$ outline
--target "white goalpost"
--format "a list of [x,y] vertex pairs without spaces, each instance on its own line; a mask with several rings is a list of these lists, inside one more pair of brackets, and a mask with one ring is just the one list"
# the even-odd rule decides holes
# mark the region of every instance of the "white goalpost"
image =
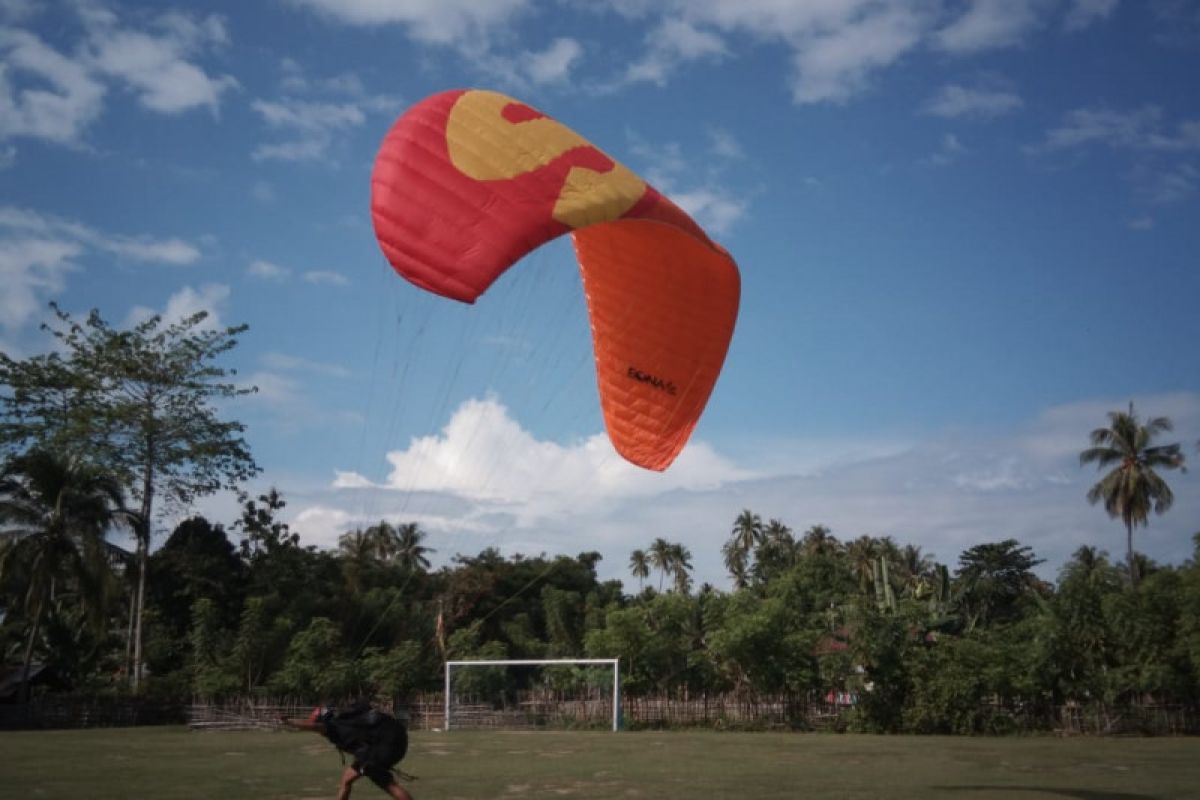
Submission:
[[451,730],[451,673],[454,668],[485,667],[534,666],[611,666],[613,671],[612,686],[612,731],[619,731],[620,706],[619,658],[602,658],[600,659],[519,659],[497,660],[462,660],[445,662],[444,681],[444,731]]

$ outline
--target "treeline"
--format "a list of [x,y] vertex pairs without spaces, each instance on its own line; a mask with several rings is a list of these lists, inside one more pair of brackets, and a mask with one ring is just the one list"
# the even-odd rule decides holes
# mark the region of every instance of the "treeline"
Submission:
[[[1197,706],[1200,695],[1200,563],[1162,566],[1140,557],[1141,580],[1133,589],[1126,569],[1091,547],[1080,548],[1051,585],[1035,577],[1036,555],[1014,540],[980,544],[961,553],[953,570],[883,536],[842,541],[821,525],[797,535],[777,519],[765,525],[749,510],[736,519],[726,556],[746,569],[744,586],[731,591],[689,586],[687,561],[653,556],[679,551],[661,539],[648,548],[647,570],[636,552],[630,559],[631,578],[651,580],[636,594],[625,593],[622,582],[597,579],[598,554],[504,558],[491,549],[430,571],[425,536],[416,526],[381,524],[344,535],[336,552],[307,547],[278,517],[284,500],[275,492],[249,501],[229,531],[198,516],[184,521],[148,559],[144,694],[165,699],[259,695],[315,698],[372,695],[403,702],[418,692],[440,690],[445,659],[493,658],[620,657],[626,694],[824,695],[832,691],[855,699],[850,724],[862,730],[973,733],[1001,729],[999,718],[1031,705],[1152,703]],[[110,606],[105,627],[87,626],[78,591],[64,581],[48,611],[36,653],[62,689],[91,693],[122,692],[128,604]],[[9,654],[23,643],[29,625],[13,601],[19,585],[4,585],[6,614],[0,638]],[[463,673],[480,690],[501,691],[532,680],[527,674],[497,670]],[[589,679],[583,670],[556,670],[533,678],[566,690]]]

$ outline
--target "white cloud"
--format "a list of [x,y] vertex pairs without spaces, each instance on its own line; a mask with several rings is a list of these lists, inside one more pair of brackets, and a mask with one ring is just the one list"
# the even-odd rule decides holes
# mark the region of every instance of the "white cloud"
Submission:
[[314,102],[286,98],[279,101],[254,100],[252,107],[270,128],[284,132],[290,137],[287,141],[258,145],[251,154],[255,160],[277,160],[294,161],[319,159],[327,153],[336,132],[362,125],[367,117],[357,103],[334,103]]
[[626,83],[650,82],[662,87],[673,72],[685,64],[703,59],[717,60],[729,54],[721,37],[710,31],[701,30],[688,22],[677,18],[667,18],[646,35],[647,53],[643,58],[629,66],[624,77]]
[[944,49],[953,53],[965,54],[1019,44],[1024,37],[1038,26],[1041,12],[1048,7],[1047,0],[973,0],[963,14],[936,33],[936,41]]
[[926,163],[935,166],[949,166],[957,161],[969,152],[954,133],[948,133],[943,136],[938,150],[926,159]]
[[793,56],[795,74],[792,85],[793,99],[798,103],[843,102],[867,87],[869,77],[873,72],[893,64],[917,46],[922,36],[925,18],[919,9],[899,5],[883,7],[876,12],[846,21],[837,29],[821,31],[796,49]]
[[84,224],[37,212],[12,206],[0,206],[0,230],[6,229],[71,241],[133,261],[174,265],[187,265],[199,259],[201,253],[195,246],[177,238],[159,239],[147,235],[133,236],[103,233]]
[[1042,142],[1026,148],[1027,153],[1040,155],[1098,146],[1133,154],[1134,164],[1131,174],[1136,190],[1152,203],[1161,204],[1177,203],[1193,195],[1200,184],[1200,172],[1189,159],[1200,150],[1200,120],[1183,120],[1172,128],[1164,120],[1164,112],[1158,106],[1148,105],[1129,111],[1119,111],[1108,108],[1081,108],[1065,113],[1060,124],[1047,132]]
[[344,275],[336,271],[322,270],[314,270],[303,273],[302,278],[305,282],[321,285],[325,285],[344,286],[349,285],[349,279]]
[[482,2],[475,0],[407,0],[401,3],[390,0],[291,0],[292,5],[315,11],[326,17],[343,23],[366,26],[397,24],[405,26],[413,38],[423,42],[446,45],[470,43],[485,39],[492,33],[507,26],[509,22],[530,7],[528,0],[489,0]]
[[546,49],[540,52],[526,52],[521,59],[521,71],[535,84],[565,83],[569,80],[571,71],[583,54],[583,48],[577,40],[570,38],[558,38]]
[[[16,137],[28,137],[48,140],[60,144],[78,144],[85,128],[100,116],[106,89],[85,67],[58,52],[27,31],[0,27],[0,141]],[[13,84],[17,75],[32,78],[32,84],[22,86]]]
[[1110,16],[1119,4],[1119,0],[1072,0],[1064,23],[1067,30],[1076,31],[1086,28],[1096,22],[1102,21]]
[[277,281],[281,281],[286,279],[291,275],[291,270],[286,267],[281,266],[269,261],[259,259],[252,262],[247,269],[247,274],[252,277],[264,280]]
[[274,352],[267,352],[260,357],[261,363],[270,370],[308,373],[337,378],[344,378],[350,374],[349,370],[340,365],[325,363]]
[[18,238],[0,238],[0,284],[5,288],[0,294],[0,326],[8,331],[14,331],[26,325],[40,313],[46,299],[60,293],[65,287],[66,274],[76,268],[72,262],[82,251],[81,245],[71,242],[22,237]]
[[713,128],[708,131],[710,146],[710,152],[719,157],[727,159],[741,159],[745,157],[745,153],[737,139],[730,131],[719,128]]
[[926,113],[947,118],[973,117],[980,118],[992,118],[1014,111],[1024,105],[1021,97],[1013,92],[1000,89],[984,89],[970,88],[955,84],[950,84],[943,87],[925,103],[922,110]]
[[224,310],[230,295],[230,287],[222,284],[206,284],[197,289],[185,285],[169,297],[164,309],[159,311],[143,306],[136,306],[130,310],[125,322],[126,326],[133,326],[157,314],[161,317],[166,324],[173,324],[202,311],[208,312],[206,319],[198,326],[198,330],[215,330],[223,327],[221,316]]
[[[85,129],[101,115],[109,81],[119,88],[132,90],[146,109],[173,115],[199,106],[217,112],[222,95],[238,85],[230,75],[212,76],[196,62],[198,56],[229,41],[220,17],[196,18],[180,12],[168,12],[152,19],[145,30],[123,25],[118,15],[99,3],[81,2],[72,6],[84,28],[83,38],[74,45],[71,56],[54,48],[28,29],[0,26],[0,141],[16,137],[32,137],[70,146],[82,145]],[[34,19],[35,14],[7,14],[8,18],[20,22]]]
[[728,234],[739,220],[745,216],[748,206],[747,201],[722,188],[714,186],[706,186],[692,189],[671,192],[670,198],[699,222],[704,227],[715,234]]
[[89,26],[89,45],[85,62],[97,72],[116,78],[135,91],[143,107],[163,113],[174,114],[204,106],[215,114],[218,110],[222,94],[239,85],[230,75],[211,76],[191,59],[207,49],[228,43],[228,36],[223,21],[217,16],[196,19],[180,12],[171,12],[156,18],[150,31],[119,27],[112,15],[96,19]]
[[[344,529],[376,520],[419,521],[442,556],[496,546],[506,553],[601,551],[601,577],[624,577],[628,553],[659,535],[684,542],[694,552],[697,580],[728,586],[719,550],[741,509],[780,519],[800,532],[816,523],[829,525],[843,541],[864,534],[894,536],[899,542],[916,544],[953,567],[959,553],[975,544],[1015,537],[1048,561],[1040,570],[1047,577],[1083,543],[1122,554],[1125,534],[1120,523],[1086,502],[1085,493],[1099,474],[1077,463],[1090,431],[1107,423],[1107,412],[1127,407],[1128,398],[1086,400],[1051,408],[1000,433],[965,430],[901,439],[808,442],[798,452],[793,443],[764,442],[754,449],[753,472],[695,440],[665,474],[649,473],[622,462],[601,434],[568,444],[542,441],[527,432],[495,398],[464,403],[439,434],[414,439],[405,449],[387,454],[393,471],[377,486],[356,472],[339,472],[333,486],[295,503],[295,527],[308,542],[332,544]],[[1200,493],[1194,473],[1166,475],[1176,494],[1175,507],[1135,535],[1136,546],[1154,558],[1177,564],[1192,553],[1190,536],[1200,509]],[[1140,417],[1168,415],[1177,428],[1161,442],[1192,442],[1200,437],[1200,395],[1193,393],[1133,397]]]
[[1185,120],[1177,124],[1173,132],[1163,123],[1163,110],[1156,106],[1149,105],[1130,111],[1119,111],[1107,108],[1079,108],[1066,113],[1060,125],[1048,131],[1044,142],[1036,150],[1050,151],[1099,144],[1111,147],[1167,153],[1186,153],[1200,151],[1200,120]]
[[0,285],[4,288],[0,296],[0,325],[12,332],[30,323],[39,313],[45,302],[64,291],[68,274],[79,269],[96,253],[106,253],[122,260],[175,265],[191,263],[199,257],[199,251],[194,246],[177,239],[158,239],[148,236],[131,236],[107,234],[80,223],[13,206],[0,206]]
[[[719,164],[707,159],[707,169],[699,169],[685,154],[681,146],[674,142],[654,146],[640,138],[634,131],[627,131],[631,151],[648,165],[644,172],[651,183],[713,233],[727,234],[748,211],[749,201],[736,191],[722,184],[723,174]],[[716,136],[708,152],[728,161],[737,159],[741,147],[729,136]]]

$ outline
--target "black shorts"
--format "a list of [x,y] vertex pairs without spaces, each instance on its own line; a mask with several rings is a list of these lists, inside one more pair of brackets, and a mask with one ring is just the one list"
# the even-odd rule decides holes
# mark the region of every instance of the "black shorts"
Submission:
[[380,788],[386,791],[390,786],[396,782],[395,777],[391,769],[355,760],[351,766],[359,775],[367,778]]

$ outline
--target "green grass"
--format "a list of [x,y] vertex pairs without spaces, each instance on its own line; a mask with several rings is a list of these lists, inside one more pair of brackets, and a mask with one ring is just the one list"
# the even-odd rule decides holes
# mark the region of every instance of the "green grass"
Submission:
[[[649,800],[732,798],[887,798],[891,800],[910,798],[1138,800],[1200,797],[1200,739],[1111,739],[891,737],[822,734],[676,732],[600,733],[417,733],[403,767],[420,778],[409,786],[417,800],[437,798],[645,798]],[[193,733],[181,728],[139,728],[106,730],[0,733],[0,797],[79,800],[209,798],[332,798],[341,766],[333,749],[316,735],[301,733]],[[385,796],[365,781],[356,786],[356,798]]]

